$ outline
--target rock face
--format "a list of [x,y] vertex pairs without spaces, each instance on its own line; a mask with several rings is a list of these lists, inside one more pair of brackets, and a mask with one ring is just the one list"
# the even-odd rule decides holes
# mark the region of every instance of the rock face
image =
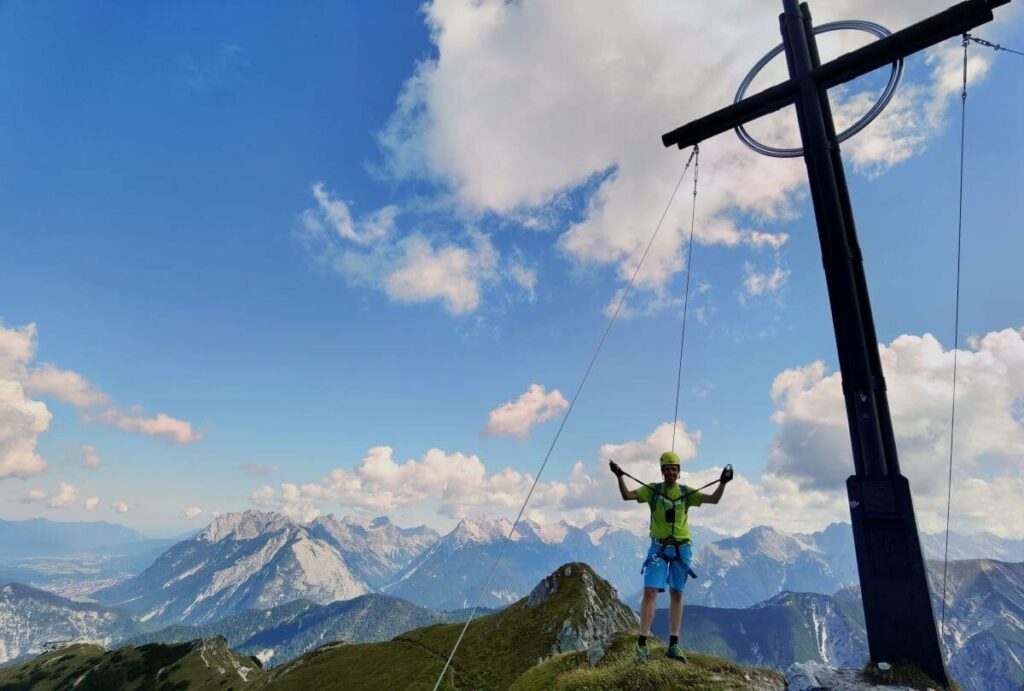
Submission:
[[562,594],[572,604],[563,619],[550,650],[551,654],[587,649],[591,665],[598,663],[603,657],[606,648],[616,632],[635,629],[638,622],[636,614],[619,600],[614,589],[608,582],[596,575],[589,565],[571,562],[542,580],[522,603],[522,608],[526,610],[541,607],[560,593],[572,590],[572,595]]
[[340,519],[330,515],[314,519],[307,527],[312,536],[334,546],[343,557],[355,575],[372,588],[378,590],[394,579],[395,575],[441,538],[437,532],[425,526],[405,529],[397,527],[386,517],[382,516],[372,520],[365,520],[347,516]]
[[[560,565],[569,562],[587,562],[624,592],[632,592],[631,587],[640,587],[639,568],[648,545],[648,539],[598,520],[581,529],[564,522],[543,526],[525,519],[519,523],[496,571],[488,592],[483,595],[481,606],[494,608],[507,606],[529,593],[535,584]],[[463,519],[452,532],[441,538],[410,563],[382,592],[435,609],[457,609],[472,606],[486,579],[488,571],[512,526],[508,520],[492,520],[482,516],[471,516]]]
[[860,670],[850,669],[835,669],[819,663],[808,662],[793,664],[786,672],[787,691],[820,691],[824,689],[830,691],[914,691],[908,687],[877,685],[865,678]]
[[89,642],[106,645],[137,633],[140,628],[126,612],[92,604],[79,603],[17,583],[9,583],[0,587],[0,665],[21,656],[41,653],[46,643],[62,641],[66,644],[72,642]]
[[124,607],[137,614],[140,621],[155,625],[175,623],[201,624],[210,622],[249,608],[266,609],[298,599],[307,599],[320,604],[356,597],[370,591],[369,586],[352,572],[344,558],[333,545],[313,536],[308,529],[279,514],[248,511],[222,515],[197,535],[172,547],[144,572],[126,582],[96,592],[93,597],[107,604]]
[[[737,538],[728,538],[697,548],[693,565],[701,577],[687,587],[687,603],[718,607],[742,608],[767,600],[784,591],[830,594],[846,585],[857,581],[856,564],[852,554],[852,537],[849,538],[849,552],[835,528],[829,527],[835,534],[789,535],[762,525]],[[849,526],[838,526],[848,532]],[[823,544],[818,544],[819,535]]]
[[[991,560],[950,561],[947,571],[945,621],[943,641],[945,649],[953,653],[946,663],[950,674],[966,689],[976,689],[1017,691],[1024,686],[1024,563],[1008,563]],[[941,618],[942,563],[930,562],[929,576],[933,593],[933,609]]]

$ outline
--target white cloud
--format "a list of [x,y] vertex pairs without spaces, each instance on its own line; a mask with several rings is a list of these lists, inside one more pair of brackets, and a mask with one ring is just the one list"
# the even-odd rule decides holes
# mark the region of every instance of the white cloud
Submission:
[[[301,517],[312,516],[317,510],[316,503],[326,502],[339,503],[351,508],[388,511],[425,502],[437,502],[441,514],[452,517],[480,511],[488,506],[504,509],[518,508],[533,481],[532,476],[507,468],[488,476],[484,465],[478,456],[447,452],[436,448],[428,450],[421,459],[395,462],[391,446],[372,447],[354,470],[336,469],[318,483],[282,483],[280,495],[270,486],[264,486],[249,495],[254,504],[279,510]],[[539,507],[555,505],[566,489],[560,483],[539,483],[531,504]]]
[[22,503],[38,503],[51,508],[65,508],[71,505],[77,501],[77,489],[68,483],[64,482],[60,482],[58,488],[52,495],[48,495],[44,492],[40,490],[31,490],[21,499]]
[[330,192],[325,189],[323,183],[319,182],[312,185],[312,193],[318,205],[316,209],[307,210],[303,215],[303,221],[307,232],[315,234],[324,232],[325,226],[337,234],[339,238],[362,245],[370,245],[390,234],[394,229],[398,210],[397,206],[385,206],[371,214],[357,223],[353,219],[346,203],[331,196]]
[[118,513],[123,514],[129,512],[129,506],[127,502],[121,501],[116,501],[111,504],[111,509]]
[[179,444],[194,443],[203,439],[202,435],[194,431],[190,423],[182,420],[171,417],[164,413],[159,413],[154,417],[146,417],[139,415],[137,408],[124,410],[112,407],[96,415],[87,415],[83,418],[88,422],[96,422],[115,427],[124,431],[137,432],[152,436],[160,437]]
[[83,445],[80,450],[82,455],[82,462],[87,468],[94,469],[100,468],[102,461],[95,447],[88,445]]
[[79,408],[89,408],[109,404],[110,400],[108,396],[78,374],[72,371],[60,370],[52,365],[47,363],[28,371],[23,381],[26,389],[30,394],[41,396],[51,396]]
[[52,416],[43,402],[31,400],[26,394],[20,380],[27,364],[35,355],[36,327],[33,323],[20,328],[6,328],[0,320],[0,478],[15,477],[27,478],[44,472],[47,466],[46,462],[37,452],[38,437],[49,428]]
[[6,329],[0,321],[0,478],[11,475],[28,476],[42,472],[46,464],[35,452],[38,435],[48,428],[51,416],[44,403],[32,400],[28,396],[49,396],[69,404],[80,411],[84,422],[103,424],[124,430],[162,437],[178,443],[191,443],[203,438],[193,431],[190,423],[160,413],[154,417],[146,417],[137,405],[127,410],[115,406],[108,395],[76,372],[60,369],[48,362],[31,367],[36,351],[36,325],[30,324],[21,328]]
[[536,297],[537,273],[536,269],[529,267],[522,263],[514,262],[509,263],[508,272],[513,282],[520,286],[526,294],[530,302],[535,301]]
[[440,300],[448,311],[456,315],[474,311],[479,304],[482,283],[495,279],[499,255],[487,237],[479,234],[473,234],[473,247],[463,247],[451,245],[434,248],[430,241],[421,236],[413,235],[402,240],[399,244],[401,254],[396,266],[387,277],[384,284],[385,290],[392,299],[403,302],[423,302]]
[[750,231],[746,238],[747,243],[756,248],[768,247],[778,251],[787,242],[789,237],[787,233],[769,233],[757,231]]
[[673,429],[673,423],[666,422],[659,425],[642,441],[630,441],[618,444],[602,444],[598,450],[598,456],[605,464],[609,460],[614,460],[625,470],[633,474],[642,473],[649,474],[652,462],[656,463],[662,453],[668,450],[673,450],[679,455],[684,471],[688,462],[697,457],[701,436],[701,431],[690,432],[684,422],[677,423]]
[[185,520],[189,520],[194,518],[202,514],[203,512],[201,508],[194,506],[188,507],[182,510],[180,517]]
[[16,327],[10,328],[5,328],[0,320],[0,378],[20,378],[26,364],[35,357],[37,326],[33,322],[21,328]]
[[[722,532],[737,534],[759,524],[793,532],[819,530],[830,522],[850,520],[844,480],[854,472],[839,373],[828,373],[821,361],[783,371],[774,379],[770,393],[776,409],[771,419],[779,426],[766,467],[758,481],[738,471],[721,504],[702,507],[694,520]],[[959,532],[989,531],[1007,538],[1024,538],[1024,485],[1019,468],[1024,455],[1024,330],[1005,329],[972,340],[971,349],[958,352],[957,428],[952,513]],[[307,519],[326,502],[357,510],[388,511],[416,505],[435,507],[441,515],[455,517],[487,509],[492,515],[515,515],[534,478],[510,467],[489,473],[480,457],[430,448],[419,460],[396,461],[390,446],[373,447],[354,469],[337,468],[317,483],[264,486],[251,494],[252,503]],[[902,336],[880,347],[902,471],[911,480],[918,522],[922,529],[932,533],[945,527],[946,485],[952,357],[933,336]],[[606,463],[610,458],[641,480],[658,480],[658,455],[673,446],[683,461],[682,482],[694,488],[716,479],[722,468],[713,466],[692,470],[703,435],[680,422],[660,424],[644,439],[600,445],[593,465],[577,461],[566,478],[540,481],[530,503],[531,516],[551,522],[567,516],[579,524],[598,517],[641,528],[647,517],[634,505],[621,501]]]
[[[660,134],[729,103],[743,74],[777,39],[777,7],[754,0],[733,0],[717,6],[715,12],[695,12],[686,4],[606,2],[598,13],[584,0],[558,2],[485,0],[435,0],[424,7],[437,55],[420,63],[397,99],[395,111],[380,137],[391,173],[398,178],[421,177],[442,182],[469,213],[496,213],[535,227],[548,206],[561,202],[566,192],[588,183],[593,190],[581,219],[562,234],[559,245],[575,262],[616,266],[621,279],[627,280],[683,165],[683,153],[663,149]],[[701,179],[696,230],[700,242],[781,246],[782,240],[739,227],[736,211],[774,221],[792,216],[792,199],[803,193],[806,173],[801,161],[768,159],[748,150],[729,133],[702,145],[702,169],[712,172]],[[935,70],[926,83],[901,90],[888,112],[846,145],[858,169],[874,174],[916,153],[938,129],[959,77],[958,56],[944,49],[933,51]],[[816,23],[867,15],[895,30],[928,16],[935,9],[929,1],[839,0],[817,8]],[[682,231],[689,228],[688,204],[676,203],[639,279],[639,287],[662,292],[671,274],[682,270]],[[789,110],[755,124],[758,137],[794,145],[795,120]],[[858,116],[871,96],[852,89],[834,99],[839,124]],[[868,40],[855,31],[823,37],[824,60]],[[780,58],[750,92],[769,85],[784,69]],[[980,75],[990,58],[978,55]]]
[[[954,485],[952,510],[961,531],[987,530],[1005,536],[1019,536],[1024,522],[1024,494],[1014,495],[1024,454],[1024,425],[1016,411],[1024,397],[1024,329],[986,333],[974,349],[958,351],[957,416],[954,455]],[[765,487],[774,494],[819,513],[844,516],[845,478],[854,472],[839,372],[827,374],[821,362],[781,372],[773,383],[772,396],[777,408],[772,419],[780,425],[767,467]],[[911,481],[919,524],[927,531],[944,529],[952,383],[952,351],[944,349],[933,336],[902,336],[879,348],[888,390],[901,470]]]
[[303,212],[299,237],[315,260],[342,276],[352,286],[379,290],[395,302],[416,303],[440,301],[451,314],[463,314],[475,311],[479,306],[485,289],[506,282],[517,284],[531,300],[536,279],[535,274],[518,255],[503,266],[501,257],[488,236],[468,227],[457,240],[430,238],[418,232],[401,235],[393,222],[397,212],[394,207],[385,207],[360,224],[353,224],[346,205],[317,183],[312,189],[319,209]]
[[250,494],[250,501],[255,505],[266,508],[276,506],[276,493],[272,486],[268,485],[264,485]]
[[758,296],[778,293],[785,284],[790,274],[790,270],[785,270],[778,266],[770,273],[762,273],[755,270],[754,265],[748,262],[744,266],[743,290],[747,296]]
[[85,499],[84,504],[84,509],[90,511],[95,509],[98,505],[100,501],[100,497],[93,496]]
[[[45,471],[47,464],[37,451],[38,437],[49,428],[52,416],[44,403],[32,400],[27,397],[20,383],[10,380],[0,379],[0,479],[7,477],[18,477],[25,478],[40,474]],[[0,327],[0,335],[4,331]]]
[[558,389],[548,393],[543,385],[532,384],[526,392],[520,395],[516,401],[505,403],[489,413],[489,420],[482,433],[488,436],[509,436],[521,439],[526,439],[532,426],[556,417],[569,407],[569,403]]

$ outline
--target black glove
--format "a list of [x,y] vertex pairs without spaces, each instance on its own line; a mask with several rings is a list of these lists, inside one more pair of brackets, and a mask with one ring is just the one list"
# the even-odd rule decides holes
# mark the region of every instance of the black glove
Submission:
[[614,461],[610,460],[609,463],[609,467],[612,473],[619,477],[623,476],[624,472]]
[[720,479],[720,483],[725,484],[729,482],[733,479],[733,469],[731,465],[726,465],[721,474]]

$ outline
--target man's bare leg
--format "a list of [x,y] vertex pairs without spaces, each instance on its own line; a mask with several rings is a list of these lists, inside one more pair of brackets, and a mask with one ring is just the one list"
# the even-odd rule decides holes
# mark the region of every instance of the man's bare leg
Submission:
[[670,635],[675,636],[679,636],[681,630],[681,626],[683,610],[683,593],[669,589],[670,597],[669,620]]
[[655,613],[658,590],[655,588],[645,588],[641,605],[640,617],[641,621],[640,626],[640,635],[645,637],[650,636],[650,631]]

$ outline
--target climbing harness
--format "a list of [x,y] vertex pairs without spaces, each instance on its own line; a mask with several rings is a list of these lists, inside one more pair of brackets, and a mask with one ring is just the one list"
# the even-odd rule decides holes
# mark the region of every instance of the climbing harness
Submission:
[[[688,497],[714,484],[731,481],[734,475],[731,464],[725,466],[719,478],[699,487],[682,493],[680,497],[673,499],[669,497],[661,491],[663,487],[662,483],[649,485],[621,469],[613,460],[609,459],[616,473],[629,478],[651,490],[653,494],[659,498],[659,502],[649,502],[652,515],[655,511],[658,503],[665,504],[665,519],[667,523],[674,526],[676,506],[683,504]],[[697,575],[692,569],[690,564],[682,558],[678,547],[691,544],[690,540],[679,540],[672,538],[653,539],[660,547],[658,552],[648,556],[641,568],[641,575],[645,572],[646,568],[659,559],[665,560],[670,568],[673,561],[680,561],[688,577],[696,579]],[[674,556],[669,556],[666,551],[669,547],[674,549]]]
[[[657,543],[660,547],[657,553],[651,554],[643,563],[640,573],[643,575],[647,567],[656,563],[659,559],[665,562],[667,567],[671,569],[672,562],[679,561],[688,579],[689,578],[697,579],[698,575],[693,571],[689,562],[683,559],[679,547],[691,545],[690,541],[677,541],[670,538],[668,539],[658,540]],[[673,549],[674,555],[670,557],[667,553],[669,549]]]

